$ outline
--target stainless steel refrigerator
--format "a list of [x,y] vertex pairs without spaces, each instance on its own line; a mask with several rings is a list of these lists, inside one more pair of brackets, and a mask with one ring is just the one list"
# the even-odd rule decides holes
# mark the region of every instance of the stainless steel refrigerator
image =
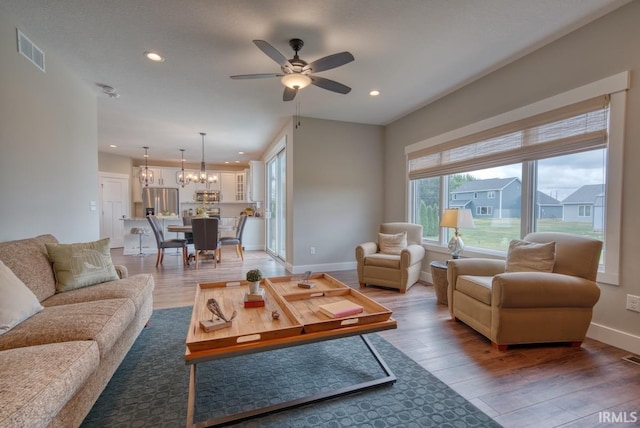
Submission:
[[160,188],[144,187],[142,190],[143,211],[145,216],[152,211],[156,215],[160,214],[165,215],[179,215],[179,194],[177,188]]

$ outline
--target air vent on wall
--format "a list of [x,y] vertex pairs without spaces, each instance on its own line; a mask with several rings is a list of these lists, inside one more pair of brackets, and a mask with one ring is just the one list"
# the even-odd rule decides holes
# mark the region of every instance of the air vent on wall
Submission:
[[36,45],[32,43],[30,39],[25,36],[20,30],[17,30],[18,51],[28,59],[42,71],[46,73],[45,66],[45,56],[42,50],[39,49]]

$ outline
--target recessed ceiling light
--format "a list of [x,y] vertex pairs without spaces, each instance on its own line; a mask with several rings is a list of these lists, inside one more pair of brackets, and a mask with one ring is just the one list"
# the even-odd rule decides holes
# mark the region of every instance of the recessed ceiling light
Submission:
[[228,164],[229,164],[229,161],[226,161],[223,163]]
[[153,51],[146,51],[144,54],[146,58],[154,62],[163,62],[165,58],[158,53]]
[[118,146],[114,144],[110,144],[109,147],[112,148],[117,148]]
[[372,96],[377,96],[381,93],[377,90],[373,90],[369,92],[369,95]]
[[240,161],[238,160],[236,160],[235,163],[240,163]]
[[238,154],[242,155],[245,153],[243,151],[239,151]]

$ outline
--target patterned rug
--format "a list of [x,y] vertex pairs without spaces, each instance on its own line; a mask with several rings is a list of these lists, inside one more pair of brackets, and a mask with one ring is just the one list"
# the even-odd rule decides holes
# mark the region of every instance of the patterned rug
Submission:
[[[358,336],[211,362],[198,365],[196,420],[204,420],[253,409],[382,377],[384,373]],[[500,427],[494,421],[378,335],[372,333],[369,338],[398,379],[396,383],[265,416],[233,425],[245,427],[423,427]],[[82,427],[184,427],[186,422],[189,370],[184,361],[186,331],[190,318],[191,308],[155,310],[149,327],[143,331],[84,422]]]

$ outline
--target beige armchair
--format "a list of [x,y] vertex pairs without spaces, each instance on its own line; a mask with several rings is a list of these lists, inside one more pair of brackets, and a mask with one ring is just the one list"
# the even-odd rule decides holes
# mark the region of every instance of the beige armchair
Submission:
[[[357,263],[358,278],[361,288],[369,284],[395,288],[404,293],[418,281],[421,271],[422,261],[425,255],[425,250],[422,244],[422,225],[408,223],[396,222],[381,224],[379,232],[384,235],[379,235],[378,242],[367,242],[357,246],[355,251]],[[380,250],[388,250],[384,244],[382,249],[380,240],[392,235],[401,234],[406,231],[406,245],[396,245],[394,250],[384,252]]]
[[592,310],[600,295],[600,289],[595,281],[603,242],[588,237],[559,233],[531,233],[524,237],[525,241],[541,244],[555,242],[555,259],[551,272],[528,271],[524,272],[505,272],[507,261],[477,258],[450,260],[448,264],[448,305],[452,318],[463,322],[490,339],[494,348],[505,351],[509,345],[535,343],[566,342],[574,346],[580,346],[585,337],[592,318]]

